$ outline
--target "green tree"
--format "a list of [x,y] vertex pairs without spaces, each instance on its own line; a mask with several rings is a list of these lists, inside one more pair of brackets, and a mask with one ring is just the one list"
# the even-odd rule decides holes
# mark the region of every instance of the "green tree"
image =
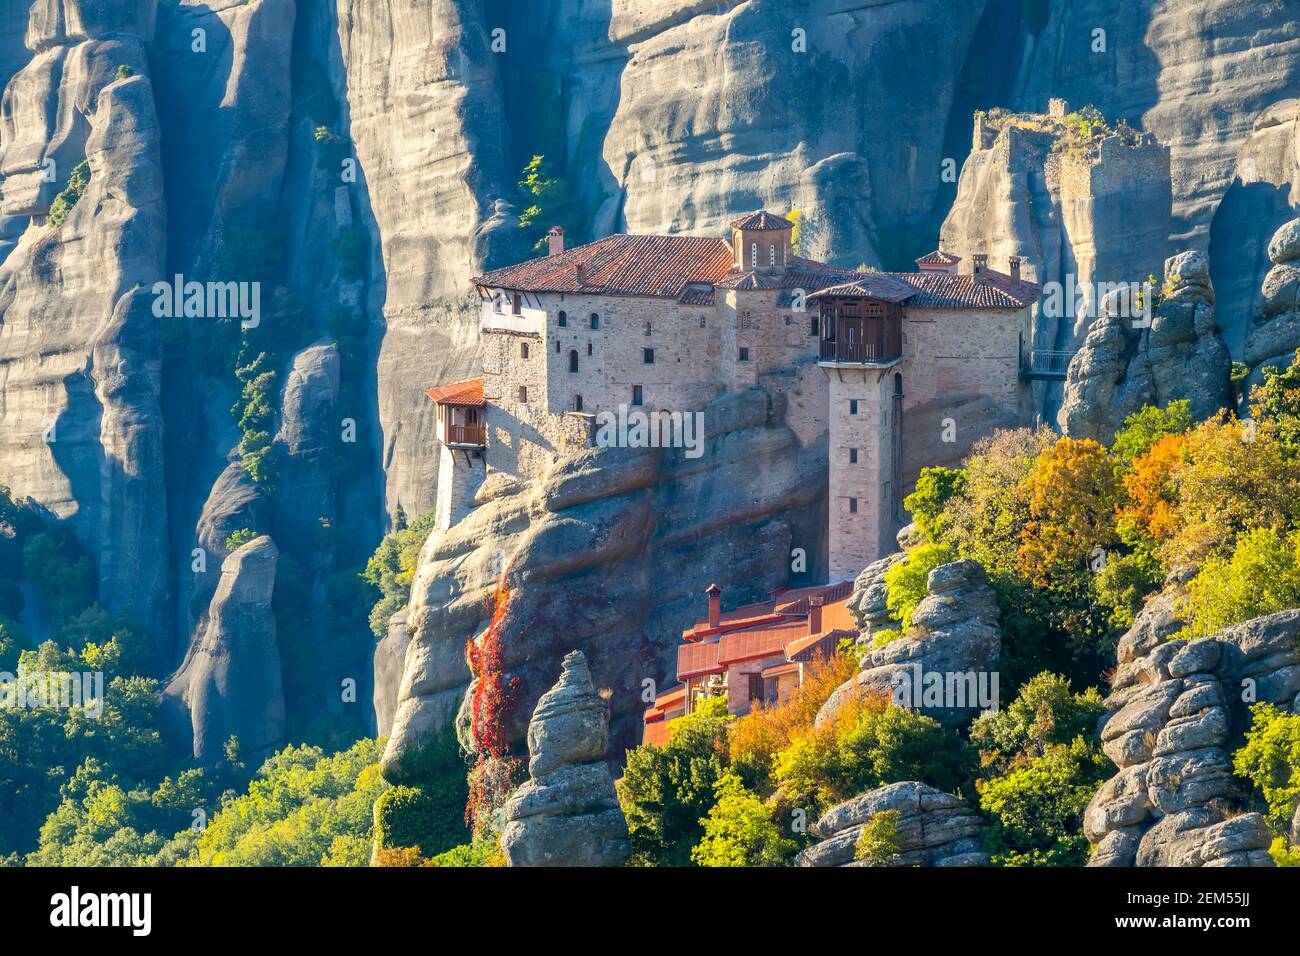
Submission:
[[765,803],[758,795],[745,787],[740,777],[733,771],[727,770],[715,784],[716,802],[703,822],[704,838],[691,850],[691,861],[700,867],[768,867],[785,865],[798,847],[794,840],[783,836],[780,826],[773,820],[773,808]]
[[1188,432],[1194,425],[1189,409],[1189,400],[1177,400],[1162,408],[1146,406],[1126,418],[1123,425],[1116,433],[1111,446],[1111,453],[1125,466],[1146,453],[1159,438],[1172,434],[1182,434]]
[[618,792],[628,824],[634,865],[685,866],[691,864],[691,850],[704,836],[703,820],[715,803],[717,782],[727,770],[728,754],[726,699],[720,697],[701,701],[693,712],[674,721],[670,738],[665,747],[642,746],[628,751],[626,767]]
[[65,222],[72,209],[82,196],[90,181],[91,174],[88,162],[83,160],[72,171],[66,186],[52,201],[48,215],[48,223],[57,229]]
[[964,470],[941,467],[923,467],[918,478],[914,492],[904,498],[904,506],[931,542],[938,543],[943,542],[946,522],[945,508],[951,500],[962,492],[966,483],[966,474]]
[[980,782],[980,807],[990,819],[987,841],[996,865],[1034,865],[1079,866],[1086,862],[1090,844],[1081,831],[1083,812],[1102,783],[1115,771],[1114,765],[1100,750],[1080,737],[1068,745],[1050,745],[1041,756],[1033,757],[1003,776]]
[[930,572],[938,566],[956,561],[957,555],[953,548],[942,544],[922,544],[909,551],[904,559],[896,563],[885,572],[884,581],[887,588],[887,606],[893,619],[899,623],[901,635],[905,635],[912,625],[912,616],[920,602],[928,595],[927,583]]
[[547,233],[552,226],[559,225],[570,235],[575,233],[576,206],[570,184],[565,180],[553,174],[550,164],[542,155],[535,155],[524,168],[518,187],[524,201],[528,204],[519,217],[519,224],[529,237],[533,249],[541,251],[547,248]]
[[379,601],[373,605],[369,620],[372,632],[379,638],[387,634],[389,618],[406,606],[421,550],[430,533],[436,525],[436,514],[432,510],[418,517],[408,528],[405,524],[405,512],[402,513],[402,525],[384,537],[367,563],[361,578],[379,591]]
[[1231,556],[1227,558],[1212,554],[1205,559],[1195,577],[1189,582],[1187,595],[1181,603],[1182,612],[1188,620],[1187,633],[1193,636],[1207,636],[1229,625],[1278,611],[1300,606],[1300,533],[1285,534],[1271,528],[1255,528],[1238,536]]
[[982,715],[972,723],[969,739],[979,748],[981,768],[986,776],[997,776],[1028,760],[1044,756],[1052,746],[1068,744],[1078,737],[1093,737],[1099,719],[1106,710],[1097,688],[1089,688],[1079,694],[1072,693],[1070,681],[1066,677],[1048,672],[1042,672],[1023,685],[1016,699],[1000,710]]
[[1294,818],[1300,799],[1300,714],[1292,714],[1268,703],[1258,703],[1251,708],[1251,726],[1246,732],[1244,745],[1233,755],[1234,773],[1252,782],[1266,803],[1268,824],[1276,835],[1286,834]]
[[892,866],[898,861],[903,844],[900,828],[901,813],[897,810],[887,810],[876,813],[863,827],[855,847],[854,859],[871,866]]

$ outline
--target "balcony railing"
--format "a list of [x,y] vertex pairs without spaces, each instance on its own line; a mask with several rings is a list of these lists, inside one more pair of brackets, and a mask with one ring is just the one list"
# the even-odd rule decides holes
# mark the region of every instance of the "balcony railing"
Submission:
[[1067,377],[1069,363],[1076,353],[1070,350],[1055,350],[1035,349],[1022,354],[1021,378],[1035,380],[1064,381]]
[[840,319],[835,327],[838,333],[834,339],[823,339],[820,344],[820,361],[853,364],[887,364],[902,358],[902,342],[901,319],[895,315],[878,318],[872,317],[864,320]]
[[486,442],[486,429],[483,424],[475,425],[446,425],[446,443],[453,445],[471,445],[485,448]]

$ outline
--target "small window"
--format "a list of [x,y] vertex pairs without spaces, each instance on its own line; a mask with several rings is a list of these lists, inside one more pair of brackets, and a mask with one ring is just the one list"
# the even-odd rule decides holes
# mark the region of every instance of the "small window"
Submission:
[[634,385],[632,391],[632,404],[635,406],[639,406],[643,404],[643,389],[641,385]]
[[752,673],[748,675],[748,693],[750,702],[762,701],[764,697],[764,680],[761,673]]
[[559,327],[567,327],[567,312],[563,310],[558,312],[557,320]]
[[652,348],[643,348],[643,364],[654,364],[655,358],[655,350]]
[[583,412],[583,397],[579,394],[575,394],[573,401],[574,412]]
[[571,373],[577,373],[579,370],[579,357],[576,350],[570,350],[568,360],[568,371]]
[[503,305],[504,293],[499,292],[492,296],[493,311],[498,314],[503,313]]
[[820,332],[819,321],[819,317],[813,315],[810,319],[810,335],[814,336],[818,336]]
[[852,398],[849,402],[849,411],[850,415],[858,415],[858,400]]
[[700,328],[706,328],[707,324],[707,318],[704,316],[700,316]]
[[740,347],[738,351],[738,360],[741,362],[749,362],[749,349],[746,347]]
[[789,327],[792,324],[793,318],[792,316],[788,314],[784,316],[784,324]]
[[651,322],[647,321],[644,325],[644,330],[643,328],[644,335],[649,336],[653,334],[653,327]]
[[512,312],[515,315],[520,315],[522,307],[522,295],[518,292],[513,293]]
[[523,403],[527,403],[528,399],[527,392],[527,387],[521,385],[518,389],[518,402]]
[[751,269],[758,267],[759,257],[759,247],[757,242],[753,242],[751,245],[751,264],[750,262]]
[[849,511],[852,515],[858,513],[858,500],[855,496],[848,499]]
[[591,313],[590,318],[590,329],[600,329],[600,316],[596,313]]
[[555,350],[556,354],[559,354],[561,350],[561,343],[556,339],[555,346]]
[[856,464],[858,461],[858,448],[849,448],[849,464]]
[[593,347],[592,343],[588,342],[587,345],[587,352],[588,356],[593,355]]
[[529,359],[529,344],[525,342],[526,343],[521,343],[521,359]]
[[776,265],[776,248],[775,244],[769,244],[769,258],[771,267]]

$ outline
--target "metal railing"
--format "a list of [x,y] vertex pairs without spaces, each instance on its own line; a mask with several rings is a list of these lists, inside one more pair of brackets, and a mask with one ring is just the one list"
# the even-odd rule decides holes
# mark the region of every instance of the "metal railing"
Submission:
[[1034,349],[1022,355],[1022,363],[1021,372],[1023,377],[1032,378],[1065,379],[1070,361],[1076,353],[1074,350],[1062,350]]

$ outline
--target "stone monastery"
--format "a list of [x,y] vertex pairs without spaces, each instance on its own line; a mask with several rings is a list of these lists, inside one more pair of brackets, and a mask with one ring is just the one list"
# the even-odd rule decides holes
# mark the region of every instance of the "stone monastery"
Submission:
[[436,406],[440,457],[437,520],[446,528],[464,516],[486,474],[500,472],[525,480],[541,474],[562,450],[595,443],[597,416],[635,410],[664,417],[700,412],[721,393],[761,386],[786,397],[786,422],[804,444],[829,438],[829,581],[850,581],[869,563],[890,550],[904,519],[901,501],[922,465],[953,462],[988,430],[1020,422],[1030,309],[1040,290],[1020,277],[1020,259],[1010,256],[1005,273],[989,269],[986,255],[973,255],[967,269],[957,257],[936,251],[918,260],[916,273],[855,272],[799,257],[792,246],[793,222],[761,210],[734,221],[728,238],[615,235],[566,251],[562,229],[551,229],[548,254],[474,278],[481,300],[482,378],[427,389]]

